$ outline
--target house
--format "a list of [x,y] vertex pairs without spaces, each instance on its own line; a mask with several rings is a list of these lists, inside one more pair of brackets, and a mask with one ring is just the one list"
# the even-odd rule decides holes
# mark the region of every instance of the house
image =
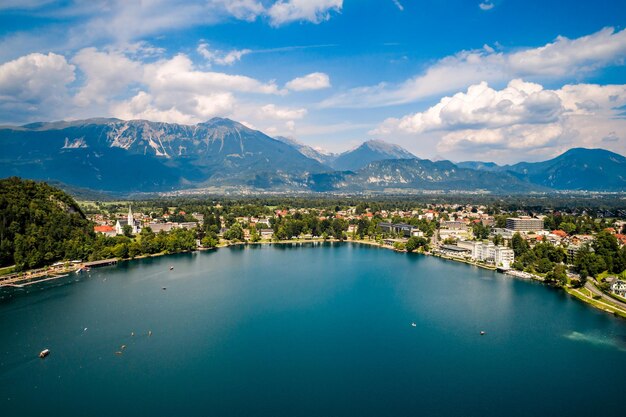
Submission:
[[128,215],[126,219],[118,219],[115,226],[115,231],[117,235],[122,235],[124,232],[124,226],[131,225],[131,233],[136,234],[140,232],[141,228],[141,222],[134,219],[132,211],[130,205]]
[[99,226],[95,226],[94,228],[94,232],[102,234],[106,236],[111,237],[116,235],[116,231],[112,226],[108,225],[101,225]]
[[622,297],[626,297],[626,281],[619,280],[615,280],[611,285],[611,291],[615,294]]
[[273,230],[274,229],[260,229],[259,232],[262,239],[270,239],[272,238],[274,233]]

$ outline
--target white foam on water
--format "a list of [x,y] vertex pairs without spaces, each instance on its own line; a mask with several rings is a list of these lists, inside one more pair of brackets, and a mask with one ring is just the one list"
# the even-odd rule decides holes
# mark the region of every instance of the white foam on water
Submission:
[[571,340],[589,343],[597,346],[601,346],[613,348],[622,351],[626,352],[626,347],[619,343],[616,339],[609,336],[601,336],[585,334],[573,331],[565,335],[566,338]]

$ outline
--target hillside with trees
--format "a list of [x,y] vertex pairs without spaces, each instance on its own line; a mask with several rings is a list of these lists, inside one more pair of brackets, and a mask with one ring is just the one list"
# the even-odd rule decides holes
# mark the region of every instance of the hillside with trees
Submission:
[[63,259],[81,259],[86,253],[86,249],[95,238],[92,225],[73,198],[62,191],[45,183],[14,178],[0,179],[0,266],[15,265],[17,270],[39,267]]

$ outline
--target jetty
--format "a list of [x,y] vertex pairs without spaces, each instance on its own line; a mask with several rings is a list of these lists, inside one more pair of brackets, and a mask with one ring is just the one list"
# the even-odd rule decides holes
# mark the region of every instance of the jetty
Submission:
[[100,260],[98,261],[86,262],[81,265],[83,267],[92,268],[105,266],[114,265],[118,263],[118,258],[112,258],[110,259]]

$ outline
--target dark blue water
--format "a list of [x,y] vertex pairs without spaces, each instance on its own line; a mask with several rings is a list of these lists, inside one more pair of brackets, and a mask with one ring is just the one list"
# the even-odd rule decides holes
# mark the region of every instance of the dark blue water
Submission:
[[[621,416],[626,415],[626,322],[588,307],[560,291],[450,261],[349,244],[321,246],[254,246],[141,260],[92,271],[90,277],[85,275],[20,292],[3,292],[0,301],[0,416],[15,416],[429,416]],[[50,348],[52,354],[43,361],[36,356],[44,348]],[[121,355],[114,353],[127,344]]]

